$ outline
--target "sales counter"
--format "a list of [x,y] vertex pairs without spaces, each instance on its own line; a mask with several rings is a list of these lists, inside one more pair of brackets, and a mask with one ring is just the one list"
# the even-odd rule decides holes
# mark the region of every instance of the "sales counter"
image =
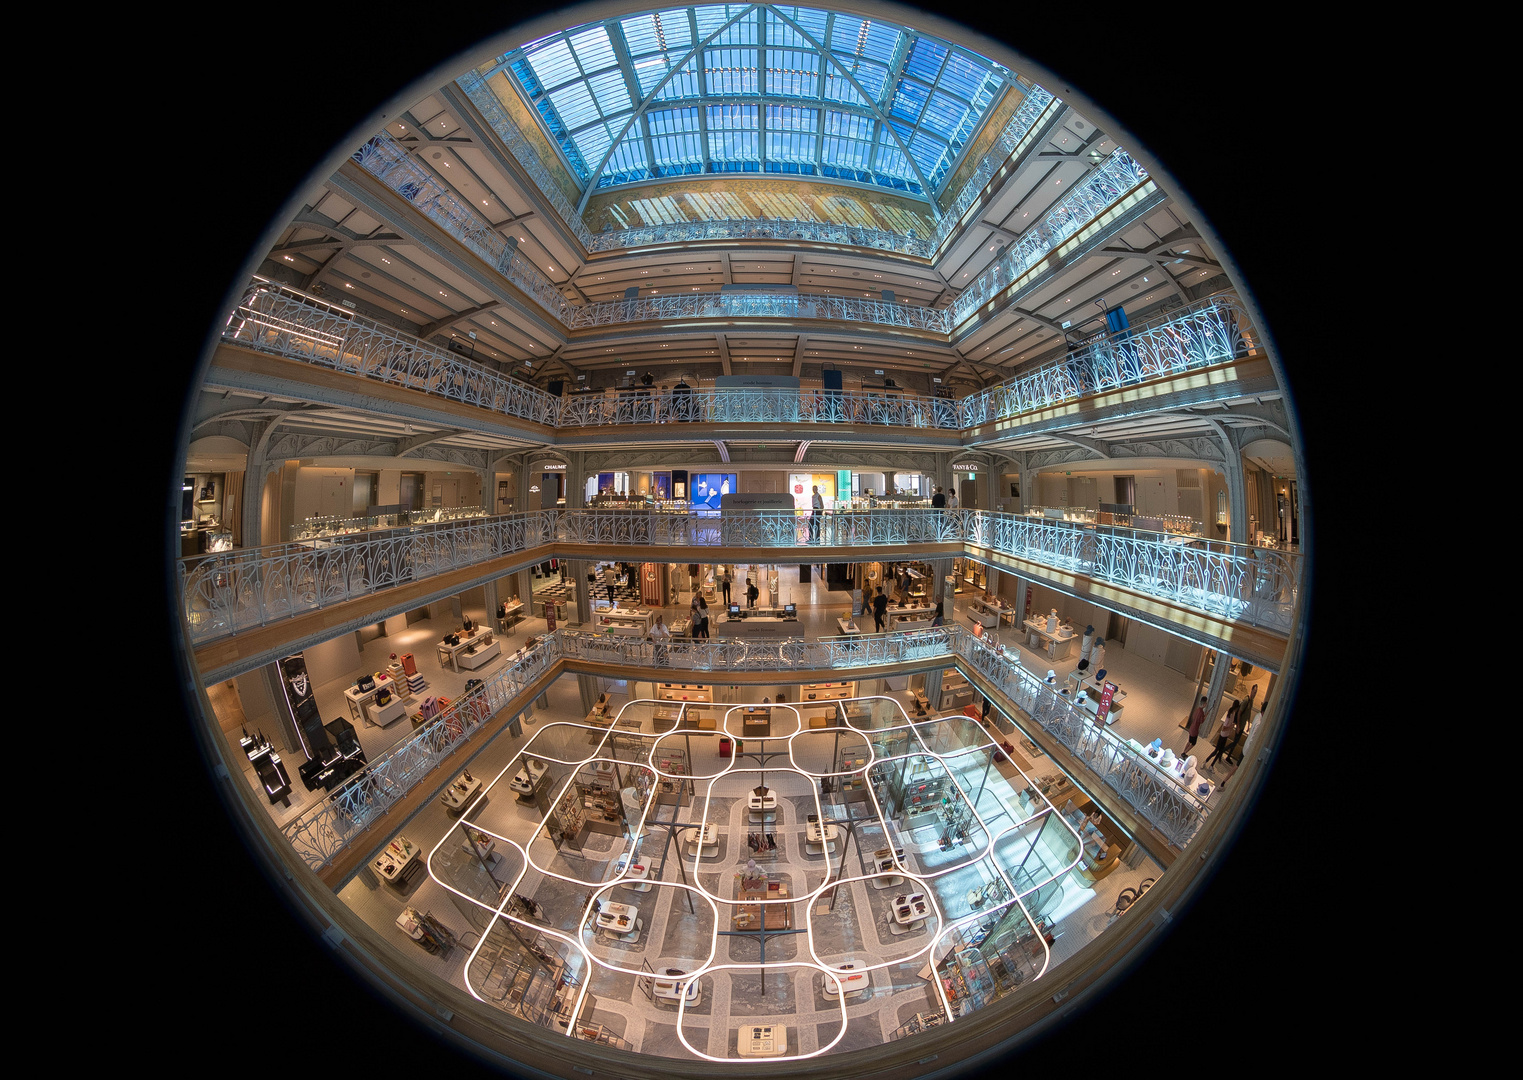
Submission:
[[712,622],[716,633],[721,635],[755,637],[782,637],[799,636],[802,631],[796,614],[786,612],[780,608],[741,609],[739,616],[726,616]]

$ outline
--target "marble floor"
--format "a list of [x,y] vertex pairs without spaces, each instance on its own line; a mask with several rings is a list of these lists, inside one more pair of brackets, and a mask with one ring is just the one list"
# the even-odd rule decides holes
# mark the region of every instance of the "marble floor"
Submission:
[[[520,738],[506,732],[481,747],[467,766],[491,785],[467,815],[474,825],[500,838],[489,878],[452,854],[465,843],[455,819],[433,799],[397,830],[433,856],[436,873],[490,902],[499,883],[541,904],[537,947],[549,947],[597,1000],[583,1021],[634,1050],[678,1057],[736,1057],[738,1031],[758,1025],[786,1026],[789,1053],[841,1052],[882,1042],[910,1017],[941,1007],[927,968],[927,951],[943,927],[935,917],[906,934],[893,933],[893,898],[914,891],[930,891],[943,918],[954,921],[973,914],[970,892],[994,879],[993,859],[1024,858],[1027,867],[1063,869],[1062,859],[1017,808],[1014,790],[1028,781],[1010,765],[989,769],[984,753],[949,759],[955,779],[988,829],[971,828],[965,845],[948,845],[938,826],[905,831],[876,817],[851,825],[833,853],[810,853],[804,832],[810,814],[834,820],[870,814],[873,803],[832,803],[808,774],[832,771],[842,754],[865,753],[868,734],[830,729],[787,740],[789,722],[775,722],[772,739],[745,739],[745,755],[731,761],[717,753],[718,732],[687,734],[696,795],[687,806],[656,808],[666,823],[638,822],[638,800],[626,835],[583,832],[579,847],[557,848],[539,827],[550,803],[524,804],[506,787],[525,750],[551,765],[546,791],[557,791],[591,755],[631,758],[586,726],[576,678],[558,679]],[[489,919],[480,909],[425,874],[400,893],[364,868],[338,892],[346,904],[443,978],[463,987],[466,962]],[[1050,963],[1057,963],[1104,929],[1118,889],[1160,872],[1145,858],[1136,870],[1119,869],[1090,890],[1064,872],[1043,910],[1057,923]],[[759,867],[791,892],[791,925],[808,934],[766,934],[766,969],[762,970],[760,934],[715,935],[733,926],[738,872],[753,854],[746,839],[770,832],[777,847],[757,855]],[[430,913],[459,935],[462,943],[444,956],[424,953],[394,926],[405,904]],[[700,977],[700,1001],[683,1011],[651,995],[648,974],[708,964],[723,966]],[[848,996],[844,1034],[840,1003],[826,999],[821,964],[874,964],[868,993]],[[592,927],[588,907],[594,894],[604,901],[637,905],[640,928],[632,941],[610,939]],[[885,846],[902,846],[912,879],[880,891],[867,879],[867,856]],[[615,859],[631,848],[633,835],[654,882],[649,893],[602,885],[617,874]],[[744,797],[760,781],[779,795],[775,821],[754,822]],[[680,826],[714,822],[718,844],[699,853],[681,849]],[[621,714],[656,739],[648,706],[633,705]],[[589,963],[559,934],[579,941],[600,963]],[[669,734],[653,748],[652,761],[682,736]],[[822,892],[827,875],[852,879]],[[535,865],[526,869],[515,843],[530,852]],[[992,856],[980,843],[990,832],[997,838]],[[914,699],[906,689],[889,695],[908,706]],[[614,683],[614,706],[628,701]]]

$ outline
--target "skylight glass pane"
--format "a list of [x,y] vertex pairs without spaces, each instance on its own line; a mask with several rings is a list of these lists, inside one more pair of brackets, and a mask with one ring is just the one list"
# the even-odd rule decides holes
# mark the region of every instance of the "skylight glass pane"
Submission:
[[744,160],[759,161],[760,157],[758,132],[752,131],[728,131],[720,132],[710,131],[709,136],[709,155],[712,160],[729,161]]
[[724,29],[713,41],[714,46],[735,46],[756,45],[758,41],[757,13],[752,12]]
[[551,92],[549,96],[562,120],[573,131],[600,117],[591,93],[584,82],[577,82],[556,91]]
[[667,100],[687,98],[695,98],[701,95],[698,74],[698,59],[692,56],[683,66],[661,89],[656,96],[656,100]]
[[931,136],[928,132],[922,131],[909,141],[909,148],[922,174],[928,176],[932,173],[946,151],[945,144]]
[[639,174],[648,172],[644,142],[637,129],[632,129],[631,134],[622,139],[610,158],[605,171],[605,177],[610,174],[620,175],[622,182],[644,178]]
[[708,5],[694,8],[698,29],[698,40],[702,40],[722,26],[730,18],[744,10],[744,6],[728,5]]
[[779,7],[778,10],[789,17],[817,42],[824,44],[828,16],[828,12],[819,9]]
[[543,86],[554,88],[572,79],[580,78],[580,73],[568,43],[562,38],[558,37],[548,41],[541,47],[530,46],[532,51],[526,51],[526,57],[537,78]]
[[921,84],[901,79],[896,89],[894,102],[890,114],[913,124],[919,119],[921,109],[930,95],[930,90]]
[[916,41],[905,63],[904,70],[905,74],[933,84],[940,72],[942,62],[949,52],[948,48],[932,39],[923,37]]
[[825,99],[846,104],[867,105],[867,101],[833,63],[826,66],[826,78]]
[[889,175],[908,179],[914,175],[907,158],[897,148],[897,144],[885,140],[879,147],[874,163],[875,171]]
[[797,162],[813,162],[815,149],[815,133],[818,116],[817,110],[808,108],[784,106],[767,106],[767,158]]
[[710,95],[753,94],[760,93],[757,68],[758,58],[757,49],[705,49],[705,76]]
[[921,126],[949,139],[958,130],[969,110],[964,104],[937,92],[931,96],[929,105],[925,110],[921,119]]
[[591,76],[587,81],[592,92],[603,115],[607,116],[633,109],[633,104],[622,72],[616,69]]
[[947,61],[940,79],[939,86],[967,100],[971,100],[985,82],[991,70],[990,66],[979,62],[963,53],[954,51]]
[[[780,18],[769,9],[766,14],[766,42],[769,46],[803,48],[809,48],[807,40],[789,23]],[[791,14],[784,9],[785,13]]]
[[670,9],[622,19],[620,25],[632,56],[639,57],[654,52],[667,52],[687,49],[692,45],[690,25],[686,9]]
[[607,129],[607,124],[601,123],[576,133],[576,142],[583,155],[593,167],[602,161],[613,141],[613,136]]
[[781,48],[767,50],[768,66],[766,80],[766,93],[786,96],[815,96],[818,89],[818,55],[812,52]]
[[599,25],[577,33],[568,35],[577,58],[584,72],[592,72],[616,64],[615,56],[606,29]]
[[[886,66],[869,61],[858,60],[850,56],[837,53],[836,58],[874,101],[881,100],[883,90],[886,84],[889,70]],[[849,86],[849,82],[843,78],[842,82]],[[837,100],[851,100],[843,96]],[[839,69],[832,68],[839,75]],[[855,100],[862,101],[859,95]]]

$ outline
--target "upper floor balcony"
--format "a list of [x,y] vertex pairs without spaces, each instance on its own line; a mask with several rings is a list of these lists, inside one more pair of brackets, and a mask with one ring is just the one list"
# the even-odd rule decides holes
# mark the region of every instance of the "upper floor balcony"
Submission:
[[[1246,309],[1230,293],[1214,296],[1139,325],[1095,337],[1066,355],[1030,368],[1011,379],[957,400],[909,393],[763,388],[687,388],[663,394],[641,389],[558,397],[448,350],[279,283],[261,278],[254,280],[222,330],[224,343],[413,390],[550,429],[685,422],[723,424],[781,423],[841,425],[876,424],[963,433],[965,443],[976,441],[994,424],[1004,436],[1025,417],[1093,396],[1157,383],[1237,361],[1266,358],[1262,341]],[[793,312],[799,320],[822,312],[857,325],[893,325],[894,309],[923,313],[929,310],[847,298],[689,295],[640,299],[578,308],[578,318],[670,318]],[[1224,367],[1219,382],[1228,387],[1233,374]]]

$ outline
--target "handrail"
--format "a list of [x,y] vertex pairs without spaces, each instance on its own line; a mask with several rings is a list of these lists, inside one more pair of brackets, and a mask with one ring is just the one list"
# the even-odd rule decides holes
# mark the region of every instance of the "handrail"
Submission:
[[666,512],[573,509],[535,511],[193,556],[179,560],[176,577],[192,643],[197,645],[407,584],[551,544],[581,546],[636,545],[690,548],[807,549],[811,547],[877,547],[908,544],[962,543],[1071,572],[1241,623],[1289,632],[1303,561],[1298,553],[1199,539],[1163,539],[989,511],[921,509],[836,510],[824,514],[812,543],[810,511]]
[[1202,802],[1146,765],[1142,770],[1122,741],[1020,665],[1015,653],[995,650],[959,626],[949,626],[877,635],[767,641],[732,640],[672,642],[660,648],[643,640],[564,628],[541,636],[519,650],[504,667],[349,779],[346,783],[281,829],[312,869],[321,870],[497,713],[509,707],[560,660],[704,672],[857,669],[960,656],[992,681],[1016,705],[1083,760],[1113,790],[1173,843],[1183,846],[1207,814]]
[[991,681],[1008,699],[1055,738],[1173,845],[1184,847],[1203,822],[1209,810],[1201,799],[1164,775],[1150,762],[1140,759],[1127,743],[1054,687],[1048,685],[1020,663],[1018,651],[1012,652],[961,630],[950,639],[957,655]]
[[948,330],[961,323],[977,308],[988,302],[1049,253],[1148,179],[1146,170],[1118,147],[1104,164],[1088,173],[1047,215],[1043,221],[1026,230],[969,286],[960,293],[949,310]]
[[[964,431],[1072,400],[1262,353],[1250,316],[1231,293],[1214,296],[1128,329],[1098,336],[1068,356],[1035,367],[1010,380],[961,399],[932,398],[913,393],[773,389],[697,389],[659,394],[632,387],[611,402],[606,395],[588,394],[558,398],[442,348],[279,282],[256,276],[223,328],[223,340],[284,358],[359,375],[545,425],[567,427],[690,420],[723,423],[865,423]],[[790,308],[796,316],[915,323],[931,310],[850,298],[736,297],[723,294],[689,294],[678,297],[653,297],[576,309],[591,320],[610,307],[675,316],[707,305],[732,314]]]
[[628,248],[709,240],[804,240],[819,243],[834,243],[895,252],[930,259],[934,251],[932,242],[912,231],[906,234],[864,226],[803,219],[749,219],[721,218],[658,223],[602,232],[591,237],[588,252],[622,250]]
[[688,292],[590,304],[574,309],[567,324],[571,330],[656,320],[767,317],[844,321],[926,331],[943,335],[948,331],[947,313],[943,309],[865,298],[810,294],[773,295],[738,293],[698,293]]

